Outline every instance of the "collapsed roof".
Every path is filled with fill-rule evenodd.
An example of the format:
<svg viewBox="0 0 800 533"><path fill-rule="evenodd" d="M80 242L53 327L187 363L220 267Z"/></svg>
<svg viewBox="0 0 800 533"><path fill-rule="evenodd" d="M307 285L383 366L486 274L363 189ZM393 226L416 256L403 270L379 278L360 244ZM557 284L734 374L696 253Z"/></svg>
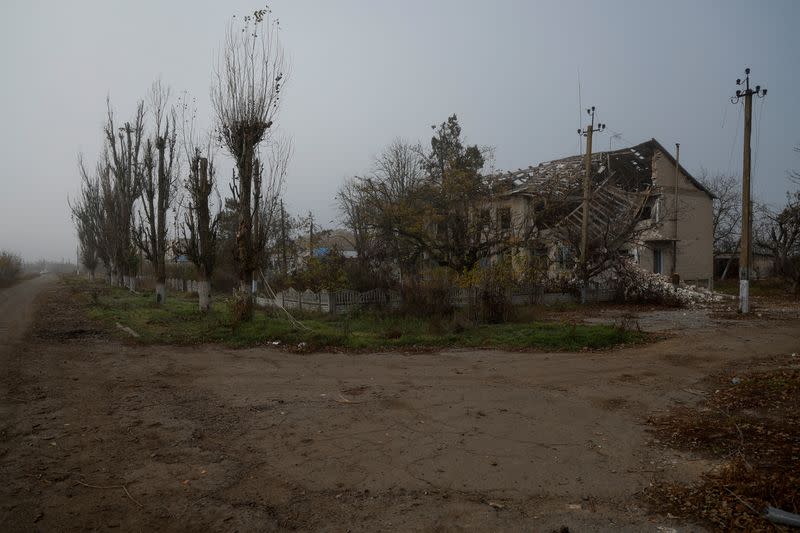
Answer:
<svg viewBox="0 0 800 533"><path fill-rule="evenodd" d="M655 138L637 145L612 151L592 153L592 174L593 188L604 182L628 192L643 192L654 186L652 164L656 151L662 153L674 164L675 160ZM497 177L507 185L507 195L540 195L544 193L565 198L580 197L585 155L575 155L522 169L501 173ZM710 195L712 194L681 166L682 173L699 189Z"/></svg>

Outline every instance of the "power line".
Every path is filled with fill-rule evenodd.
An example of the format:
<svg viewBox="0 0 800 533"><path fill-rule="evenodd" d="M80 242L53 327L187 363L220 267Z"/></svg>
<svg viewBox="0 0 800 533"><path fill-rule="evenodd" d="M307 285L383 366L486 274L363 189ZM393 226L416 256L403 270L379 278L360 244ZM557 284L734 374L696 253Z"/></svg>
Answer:
<svg viewBox="0 0 800 533"><path fill-rule="evenodd" d="M736 127L734 133L734 137L731 146L728 168L727 169L727 174L730 175L733 173L733 158L736 145L738 140L738 136L742 115L742 109L740 106L737 118L737 122Z"/></svg>

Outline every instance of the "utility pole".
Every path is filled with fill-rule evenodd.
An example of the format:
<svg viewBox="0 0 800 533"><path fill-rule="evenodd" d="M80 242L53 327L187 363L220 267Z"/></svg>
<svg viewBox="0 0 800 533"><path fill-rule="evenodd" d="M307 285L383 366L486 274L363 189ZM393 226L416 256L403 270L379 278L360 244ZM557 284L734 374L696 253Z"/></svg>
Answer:
<svg viewBox="0 0 800 533"><path fill-rule="evenodd" d="M676 160L674 182L674 197L673 216L674 228L672 258L672 266L671 273L673 276L673 283L676 283L676 278L674 277L677 272L677 258L678 226L678 198L680 158L680 143L676 143Z"/></svg>
<svg viewBox="0 0 800 533"><path fill-rule="evenodd" d="M750 175L751 169L751 134L752 112L752 99L753 95L763 98L768 93L758 85L752 90L749 81L750 68L745 68L745 80L737 79L736 84L745 86L744 90L737 89L734 97L731 97L731 102L737 104L741 98L744 98L744 110L745 116L744 127L742 203L743 201L740 258L739 311L744 314L750 312L749 299L750 265L751 249L751 222L752 224Z"/></svg>
<svg viewBox="0 0 800 533"><path fill-rule="evenodd" d="M313 247L314 225L314 221L313 214L310 210L308 217L309 223L309 257L313 257Z"/></svg>
<svg viewBox="0 0 800 533"><path fill-rule="evenodd" d="M595 105L586 110L591 119L590 123L584 130L578 129L578 134L587 138L586 147L585 166L585 170L583 178L583 192L581 238L580 263L583 281L581 291L581 297L582 303L586 303L586 295L588 280L588 244L589 212L590 190L592 146L593 133L603 131L607 125L600 123L595 128Z"/></svg>

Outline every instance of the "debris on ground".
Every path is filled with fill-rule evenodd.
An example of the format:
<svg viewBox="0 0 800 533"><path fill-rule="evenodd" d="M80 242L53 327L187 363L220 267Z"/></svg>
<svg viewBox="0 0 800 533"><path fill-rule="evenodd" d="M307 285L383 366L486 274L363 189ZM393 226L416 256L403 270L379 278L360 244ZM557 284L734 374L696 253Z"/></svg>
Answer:
<svg viewBox="0 0 800 533"><path fill-rule="evenodd" d="M794 527L800 528L800 515L795 513L791 513L772 507L767 507L764 512L764 517L774 523Z"/></svg>
<svg viewBox="0 0 800 533"><path fill-rule="evenodd" d="M704 474L701 481L690 485L671 482L656 483L645 491L645 497L657 512L670 512L684 518L700 521L717 529L728 531L775 531L760 510L766 507L775 507L790 513L800 513L800 471L796 468L800 461L800 368L776 368L753 370L739 374L736 382L728 376L718 376L718 390L695 407L679 406L665 416L648 420L662 445L695 453L719 461L719 466Z"/></svg>
<svg viewBox="0 0 800 533"><path fill-rule="evenodd" d="M122 331L135 338L139 338L141 336L140 335L129 327L123 325L118 322L117 321L116 326L116 327Z"/></svg>
<svg viewBox="0 0 800 533"><path fill-rule="evenodd" d="M619 288L623 300L628 302L647 303L680 307L702 307L723 301L726 296L701 287L680 282L675 285L667 276L646 271L633 264L624 264L614 270L611 276Z"/></svg>

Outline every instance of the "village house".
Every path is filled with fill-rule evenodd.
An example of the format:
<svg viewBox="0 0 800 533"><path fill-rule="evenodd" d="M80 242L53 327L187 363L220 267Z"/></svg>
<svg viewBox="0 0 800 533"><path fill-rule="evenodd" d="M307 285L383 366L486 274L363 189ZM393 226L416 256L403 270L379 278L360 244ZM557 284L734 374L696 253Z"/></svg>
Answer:
<svg viewBox="0 0 800 533"><path fill-rule="evenodd" d="M592 155L592 163L589 236L592 242L628 255L643 269L667 275L676 274L687 283L712 288L714 275L712 208L713 195L683 167L678 165L674 157L655 138L635 146ZM519 250L531 257L539 256L547 259L551 275L556 276L574 266L575 235L580 235L582 212L582 183L584 172L585 156L577 155L501 174L502 181L507 184L506 190L491 201L499 228L517 233L524 239L531 234L532 225L542 226L536 243L547 242L546 246L521 246ZM629 219L636 226L620 232L625 238L615 242L614 227ZM549 211L551 220L536 216ZM548 210L553 205L559 205L557 210Z"/></svg>

